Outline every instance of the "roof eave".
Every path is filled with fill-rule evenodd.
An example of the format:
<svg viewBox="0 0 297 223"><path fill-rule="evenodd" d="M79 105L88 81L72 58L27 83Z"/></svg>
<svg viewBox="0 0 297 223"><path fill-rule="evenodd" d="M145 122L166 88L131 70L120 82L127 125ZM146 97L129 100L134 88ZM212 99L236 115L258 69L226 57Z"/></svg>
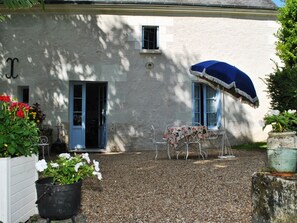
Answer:
<svg viewBox="0 0 297 223"><path fill-rule="evenodd" d="M23 13L51 13L77 13L106 14L129 15L175 15L179 16L212 15L230 15L228 16L237 15L245 15L261 17L265 16L266 17L276 18L277 14L277 9L272 9L241 7L242 8L234 7L229 7L197 5L175 5L145 4L113 4L109 3L107 4L99 3L101 4L46 4L44 10L38 5L28 9L24 9L12 10L6 8L2 5L0 5L0 13L8 14Z"/></svg>

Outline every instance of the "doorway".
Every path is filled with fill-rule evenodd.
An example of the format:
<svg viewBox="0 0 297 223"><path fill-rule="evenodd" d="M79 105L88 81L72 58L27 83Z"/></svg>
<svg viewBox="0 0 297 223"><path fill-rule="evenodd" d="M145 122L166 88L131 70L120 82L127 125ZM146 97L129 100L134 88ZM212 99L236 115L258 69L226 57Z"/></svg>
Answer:
<svg viewBox="0 0 297 223"><path fill-rule="evenodd" d="M94 150L103 149L106 147L107 137L107 120L106 116L107 104L107 82L70 82L70 136L70 148L73 150Z"/></svg>

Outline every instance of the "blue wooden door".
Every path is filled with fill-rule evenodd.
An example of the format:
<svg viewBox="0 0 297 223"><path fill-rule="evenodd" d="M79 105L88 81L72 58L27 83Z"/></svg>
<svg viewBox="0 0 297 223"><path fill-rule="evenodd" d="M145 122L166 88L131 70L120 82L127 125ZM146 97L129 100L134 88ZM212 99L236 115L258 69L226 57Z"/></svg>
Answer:
<svg viewBox="0 0 297 223"><path fill-rule="evenodd" d="M85 117L86 97L86 87L85 83L81 83L77 82L79 83L72 83L70 86L70 149L81 149L85 148L85 121L86 115Z"/></svg>
<svg viewBox="0 0 297 223"><path fill-rule="evenodd" d="M100 149L105 149L107 142L107 82L72 82L70 85L70 148L73 150L85 150L87 149L93 151Z"/></svg>

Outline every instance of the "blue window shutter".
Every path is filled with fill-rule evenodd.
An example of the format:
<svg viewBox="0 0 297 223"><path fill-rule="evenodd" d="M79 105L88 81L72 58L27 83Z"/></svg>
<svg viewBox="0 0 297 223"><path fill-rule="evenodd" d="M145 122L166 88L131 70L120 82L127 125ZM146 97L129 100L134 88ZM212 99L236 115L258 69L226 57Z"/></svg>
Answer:
<svg viewBox="0 0 297 223"><path fill-rule="evenodd" d="M206 85L204 85L205 97L205 102L204 100L205 106L205 112L204 110L205 118L205 122L209 128L215 128L217 125L218 104L217 103L218 99L217 98L217 90L214 89Z"/></svg>
<svg viewBox="0 0 297 223"><path fill-rule="evenodd" d="M197 125L201 123L201 85L197 83L193 82L192 85L192 107L192 123L195 125Z"/></svg>
<svg viewBox="0 0 297 223"><path fill-rule="evenodd" d="M203 122L202 120L203 125L209 126L207 124L207 108L208 104L206 100L206 89L207 91L206 87L208 86L204 85L201 85L203 90L203 97L201 102L203 103L203 112L202 110L203 114Z"/></svg>
<svg viewBox="0 0 297 223"><path fill-rule="evenodd" d="M221 127L222 113L222 106L221 93L218 89L217 91L217 96L216 94L217 100L217 126L214 128L219 129Z"/></svg>
<svg viewBox="0 0 297 223"><path fill-rule="evenodd" d="M196 83L194 82L192 82L192 123L194 126L197 122L195 114L196 104L195 91L196 87Z"/></svg>

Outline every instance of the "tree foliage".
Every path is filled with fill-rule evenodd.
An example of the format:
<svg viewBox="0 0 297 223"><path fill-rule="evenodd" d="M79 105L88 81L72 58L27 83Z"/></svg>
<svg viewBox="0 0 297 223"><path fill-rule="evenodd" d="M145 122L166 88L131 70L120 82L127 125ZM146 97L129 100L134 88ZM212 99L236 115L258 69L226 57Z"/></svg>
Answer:
<svg viewBox="0 0 297 223"><path fill-rule="evenodd" d="M277 67L274 73L269 74L265 80L265 81L267 85L269 95L271 99L270 106L271 104L271 108L281 111L283 111L291 109L297 109L297 66L293 67L289 67L281 68L277 66Z"/></svg>
<svg viewBox="0 0 297 223"><path fill-rule="evenodd" d="M281 26L278 30L276 34L276 36L278 39L276 46L277 54L285 65L287 67L292 67L296 65L297 63L297 0L286 0L284 7L280 8L278 14L278 22L279 22Z"/></svg>
<svg viewBox="0 0 297 223"><path fill-rule="evenodd" d="M15 10L18 9L30 8L33 7L33 6L41 3L42 5L43 10L44 8L44 0L0 0L0 4L4 4L4 5L6 8ZM5 20L5 18L4 16L0 14L0 22Z"/></svg>
<svg viewBox="0 0 297 223"><path fill-rule="evenodd" d="M276 50L277 54L285 66L281 68L276 64L276 68L274 72L268 75L265 79L267 86L268 90L268 94L271 99L271 108L281 111L292 109L297 109L297 41L297 0L286 0L284 7L280 8L278 12L278 21L281 25L276 34L277 39L276 46Z"/></svg>
<svg viewBox="0 0 297 223"><path fill-rule="evenodd" d="M39 0L3 0L3 2L4 6L10 9L16 9L25 8L29 8L37 4L39 4Z"/></svg>

